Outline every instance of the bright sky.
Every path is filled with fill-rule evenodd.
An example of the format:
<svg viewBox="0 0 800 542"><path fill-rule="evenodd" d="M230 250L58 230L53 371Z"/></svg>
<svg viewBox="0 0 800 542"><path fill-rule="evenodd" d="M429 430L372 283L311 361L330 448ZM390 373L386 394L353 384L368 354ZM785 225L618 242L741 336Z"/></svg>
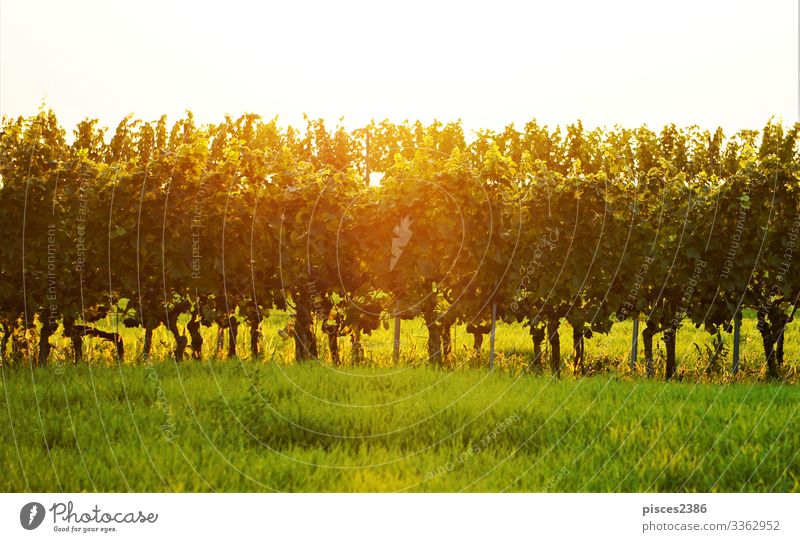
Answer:
<svg viewBox="0 0 800 542"><path fill-rule="evenodd" d="M333 121L344 116L346 126L357 126L371 118L463 120L467 128L500 128L510 122L522 123L534 117L549 125L582 119L585 125L662 125L668 122L732 129L759 127L772 115L793 123L798 117L798 12L795 0L737 1L543 1L531 2L343 1L218 2L0 0L0 114L32 114L44 99L68 127L88 115L113 126L128 113L151 119L165 113L174 118L190 108L201 121L218 120L226 113L256 112L268 118L278 115L284 123L298 123L304 113Z"/></svg>

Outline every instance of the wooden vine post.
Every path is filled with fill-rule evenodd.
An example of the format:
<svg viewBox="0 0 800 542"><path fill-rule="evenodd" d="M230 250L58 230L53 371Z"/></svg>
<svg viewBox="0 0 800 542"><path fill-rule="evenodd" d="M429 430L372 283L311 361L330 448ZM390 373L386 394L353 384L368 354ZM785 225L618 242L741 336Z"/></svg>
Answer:
<svg viewBox="0 0 800 542"><path fill-rule="evenodd" d="M493 301L492 310L491 328L490 337L490 346L489 369L493 370L495 351L495 343L496 327L497 307L497 303Z"/></svg>
<svg viewBox="0 0 800 542"><path fill-rule="evenodd" d="M732 365L731 372L735 375L738 371L740 360L740 340L742 316L741 311L737 311L734 317L733 342L732 353Z"/></svg>
<svg viewBox="0 0 800 542"><path fill-rule="evenodd" d="M639 320L637 315L633 320L632 338L631 347L631 372L634 373L636 368L637 355L638 351Z"/></svg>

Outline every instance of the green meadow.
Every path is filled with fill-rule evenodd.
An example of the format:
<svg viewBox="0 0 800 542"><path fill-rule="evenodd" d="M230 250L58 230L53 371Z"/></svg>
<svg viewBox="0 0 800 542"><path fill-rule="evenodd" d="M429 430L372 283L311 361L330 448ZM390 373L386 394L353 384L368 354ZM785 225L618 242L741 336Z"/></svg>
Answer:
<svg viewBox="0 0 800 542"><path fill-rule="evenodd" d="M42 369L3 367L2 376L0 491L346 491L662 491L800 491L800 391L792 384L749 382L712 383L687 380L669 383L610 372L591 377L554 379L546 374L522 374L511 370L465 367L447 370L401 362L391 367L335 367L316 360L292 365L275 359L258 362L236 359L223 361L64 365Z"/></svg>

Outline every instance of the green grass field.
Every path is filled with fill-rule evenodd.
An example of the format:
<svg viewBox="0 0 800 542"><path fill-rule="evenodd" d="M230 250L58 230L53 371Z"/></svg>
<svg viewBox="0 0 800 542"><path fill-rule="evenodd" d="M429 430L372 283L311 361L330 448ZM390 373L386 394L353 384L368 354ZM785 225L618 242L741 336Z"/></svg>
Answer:
<svg viewBox="0 0 800 542"><path fill-rule="evenodd" d="M160 362L148 365L52 367L47 369L3 368L2 379L0 491L646 491L800 491L800 391L793 385L753 383L714 384L691 382L662 383L634 376L601 375L591 378L554 380L545 375L516 375L511 371L476 369L438 370L404 364L389 368L335 368L317 361L291 365L230 360L219 362Z"/></svg>

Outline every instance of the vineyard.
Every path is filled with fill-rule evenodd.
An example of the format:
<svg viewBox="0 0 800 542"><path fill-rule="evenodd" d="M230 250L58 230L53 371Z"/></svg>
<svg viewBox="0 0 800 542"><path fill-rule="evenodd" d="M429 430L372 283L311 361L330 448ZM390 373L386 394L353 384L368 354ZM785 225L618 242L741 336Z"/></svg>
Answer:
<svg viewBox="0 0 800 542"><path fill-rule="evenodd" d="M684 334L707 361L699 375L726 379L741 370L741 327L759 342L760 358L747 377L794 380L799 366L785 351L800 292L800 266L795 263L800 222L798 126L787 128L776 122L728 136L694 127L586 129L580 123L551 129L532 121L523 127L466 134L460 123L374 123L359 129L331 128L314 119L302 130L250 115L199 126L190 113L176 122L124 119L111 134L92 120L83 121L68 135L51 110L26 118L4 119L0 139L0 318L3 366L93 363L86 346L105 343L121 365L144 363L163 345L175 361L227 358L271 360L278 346L291 344L294 361L317 359L337 367L374 364L369 337L378 332L387 336L387 359L448 369L462 365L493 366L506 357L499 334L523 329L530 348L515 351L516 372L592 374L609 369L586 355L592 344L624 326L629 347L615 353L614 373L633 371L670 380L687 375L676 352ZM401 329L417 326L425 339L412 360Z"/></svg>

